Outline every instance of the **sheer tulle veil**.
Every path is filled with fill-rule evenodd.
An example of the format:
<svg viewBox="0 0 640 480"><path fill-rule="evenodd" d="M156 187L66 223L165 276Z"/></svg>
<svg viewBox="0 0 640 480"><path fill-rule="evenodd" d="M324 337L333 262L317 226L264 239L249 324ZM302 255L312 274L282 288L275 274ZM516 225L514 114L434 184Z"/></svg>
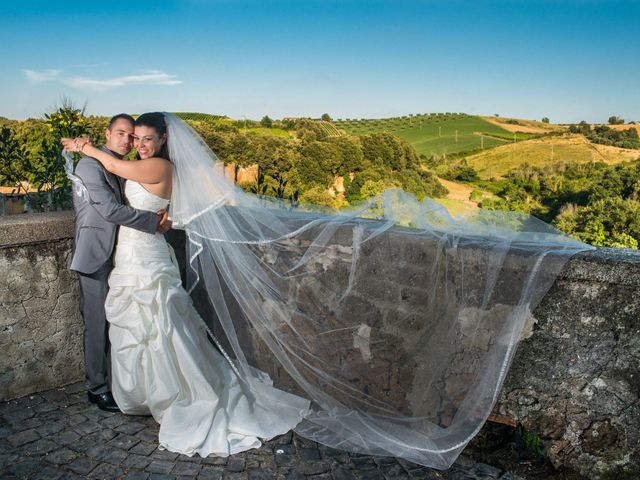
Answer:
<svg viewBox="0 0 640 480"><path fill-rule="evenodd" d="M298 434L331 447L376 455L391 455L436 468L448 468L486 420L496 400L525 323L571 254L589 248L530 216L512 213L479 211L471 216L452 218L443 207L429 199L422 201L400 190L390 190L348 211L329 212L311 208L292 208L286 201L247 194L225 177L222 163L191 127L172 114L166 114L169 156L175 167L170 213L176 227L186 230L189 286L203 288L215 314L204 319L219 337L251 395L261 395L262 369L271 374L277 386L312 400L312 410L296 428Z"/></svg>

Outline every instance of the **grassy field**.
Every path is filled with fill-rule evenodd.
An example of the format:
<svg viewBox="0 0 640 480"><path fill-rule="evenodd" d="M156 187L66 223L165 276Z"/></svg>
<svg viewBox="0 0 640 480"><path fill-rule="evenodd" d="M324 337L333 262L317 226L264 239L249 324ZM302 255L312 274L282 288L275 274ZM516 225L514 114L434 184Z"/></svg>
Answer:
<svg viewBox="0 0 640 480"><path fill-rule="evenodd" d="M187 120L195 122L200 122L218 125L226 125L238 127L241 131L245 131L249 134L266 136L270 135L287 137L291 135L289 131L279 128L270 128L262 127L259 122L253 121L245 121L233 119L226 116L208 114L204 113L188 112L175 112L174 114L183 120Z"/></svg>
<svg viewBox="0 0 640 480"><path fill-rule="evenodd" d="M247 132L251 134L262 135L267 135L282 136L286 137L290 136L290 132L286 130L278 128L252 127L254 128L247 128Z"/></svg>
<svg viewBox="0 0 640 480"><path fill-rule="evenodd" d="M516 132L512 132L514 133L508 132L510 133L491 133L486 135L510 142L513 142L527 140L541 136L542 135L534 133Z"/></svg>
<svg viewBox="0 0 640 480"><path fill-rule="evenodd" d="M389 132L407 140L416 149L418 153L426 156L451 154L471 151L483 148L487 149L510 142L504 137L510 132L477 116L471 116L464 114L425 114L381 119L342 120L334 122L337 127L353 134L366 134L378 132Z"/></svg>
<svg viewBox="0 0 640 480"><path fill-rule="evenodd" d="M526 162L531 165L541 166L564 161L588 162L593 161L601 161L612 164L635 159L640 157L640 150L632 150L590 143L583 135L567 135L565 136L554 136L534 139L502 146L489 150L468 156L467 161L469 165L475 168L482 179L498 178L503 176L510 170Z"/></svg>

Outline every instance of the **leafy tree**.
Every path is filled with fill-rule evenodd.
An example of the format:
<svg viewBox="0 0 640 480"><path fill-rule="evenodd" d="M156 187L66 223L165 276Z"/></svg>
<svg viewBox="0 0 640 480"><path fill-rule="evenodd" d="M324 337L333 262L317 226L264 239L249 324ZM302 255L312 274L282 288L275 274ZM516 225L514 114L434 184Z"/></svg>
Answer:
<svg viewBox="0 0 640 480"><path fill-rule="evenodd" d="M605 246L635 248L640 240L640 160L611 166L603 163L560 163L542 168L525 164L513 170L502 180L492 187L499 198L483 199L481 205L487 209L527 212L553 223L560 229L588 243Z"/></svg>
<svg viewBox="0 0 640 480"><path fill-rule="evenodd" d="M0 185L12 187L12 193L18 193L22 190L26 193L28 192L22 183L28 177L30 164L29 163L27 151L23 144L17 141L11 129L7 127L3 127L0 131Z"/></svg>
<svg viewBox="0 0 640 480"><path fill-rule="evenodd" d="M445 179L453 181L470 182L474 182L479 180L479 176L477 172L473 167L468 165L466 159L463 160L454 164L449 166L442 174Z"/></svg>
<svg viewBox="0 0 640 480"><path fill-rule="evenodd" d="M273 120L268 116L266 115L261 119L260 123L262 127L268 128L272 128L273 124Z"/></svg>
<svg viewBox="0 0 640 480"><path fill-rule="evenodd" d="M372 165L381 165L397 171L407 168L418 168L420 164L420 160L415 150L404 140L390 133L383 132L381 133L374 133L361 137L363 152L365 161Z"/></svg>
<svg viewBox="0 0 640 480"><path fill-rule="evenodd" d="M45 140L42 145L41 154L41 162L37 165L32 165L33 173L32 182L39 192L29 194L28 201L34 211L45 211L59 208L64 209L68 209L72 207L71 191L71 184L64 169L64 160L62 156L62 145L58 142Z"/></svg>
<svg viewBox="0 0 640 480"><path fill-rule="evenodd" d="M358 137L350 136L344 136L328 138L327 142L331 144L335 147L335 151L339 158L338 160L340 165L336 174L343 176L348 176L348 173L360 171L364 166L364 155L362 149L362 143Z"/></svg>
<svg viewBox="0 0 640 480"><path fill-rule="evenodd" d="M323 126L319 122L307 119L302 119L295 122L296 136L305 142L314 141L318 140L323 141L328 138L327 132Z"/></svg>
<svg viewBox="0 0 640 480"><path fill-rule="evenodd" d="M316 185L324 188L328 188L339 171L341 166L338 148L334 145L327 142L313 141L302 146L300 150L300 162L304 168L297 168L303 185L308 186Z"/></svg>
<svg viewBox="0 0 640 480"><path fill-rule="evenodd" d="M43 119L30 119L23 121L15 121L11 124L16 140L24 146L28 153L29 161L33 164L37 164L41 161L42 147L44 141L53 141L54 137L47 124Z"/></svg>
<svg viewBox="0 0 640 480"><path fill-rule="evenodd" d="M110 118L102 116L87 116L86 119L86 128L84 134L88 136L91 139L93 144L97 146L103 145L105 141L105 133L109 123Z"/></svg>
<svg viewBox="0 0 640 480"><path fill-rule="evenodd" d="M570 133L574 133L587 135L590 133L591 129L591 125L585 121L583 120L577 125L574 124L570 125L569 129Z"/></svg>
<svg viewBox="0 0 640 480"><path fill-rule="evenodd" d="M550 121L548 117L543 117L541 120L542 123L548 123L546 124L550 123Z"/></svg>
<svg viewBox="0 0 640 480"><path fill-rule="evenodd" d="M190 122L192 126L205 142L220 159L225 163L229 163L229 159L233 156L235 161L236 157L232 155L232 147L231 148L232 137L209 122ZM238 131L237 127L231 127L234 131ZM240 156L243 154L238 150Z"/></svg>
<svg viewBox="0 0 640 480"><path fill-rule="evenodd" d="M243 167L246 167L252 164L256 163L255 158L255 149L252 144L250 138L246 135L234 135L227 139L227 154L224 156L220 156L222 160L228 163L234 163ZM208 144L213 149L215 145Z"/></svg>
<svg viewBox="0 0 640 480"><path fill-rule="evenodd" d="M323 188L318 186L314 186L302 194L300 198L301 203L323 206L333 208L335 205L335 198L325 189L321 189Z"/></svg>
<svg viewBox="0 0 640 480"><path fill-rule="evenodd" d="M265 181L264 173L258 169L258 173L257 178L255 184L250 186L250 192L260 197L265 195L268 189L268 185Z"/></svg>
<svg viewBox="0 0 640 480"><path fill-rule="evenodd" d="M398 186L388 181L382 180L372 181L374 180L366 180L361 188L361 194L362 198L369 198L378 195L382 193L386 190Z"/></svg>
<svg viewBox="0 0 640 480"><path fill-rule="evenodd" d="M626 130L621 130L613 129L603 125L596 126L595 128L585 128L581 125L575 133L583 133L591 142L602 144L615 146L623 148L628 148L633 149L640 148L640 139L637 130L634 128L630 128Z"/></svg>
<svg viewBox="0 0 640 480"><path fill-rule="evenodd" d="M321 117L321 120L328 122L332 122L332 119L328 113L323 113Z"/></svg>
<svg viewBox="0 0 640 480"><path fill-rule="evenodd" d="M469 199L473 202L481 202L484 196L483 191L478 189L474 189L471 193L469 197Z"/></svg>
<svg viewBox="0 0 640 480"><path fill-rule="evenodd" d="M613 197L599 200L585 207L573 206L564 210L554 222L557 227L587 243L594 245L637 249L640 241L640 201L628 200Z"/></svg>
<svg viewBox="0 0 640 480"><path fill-rule="evenodd" d="M608 120L608 123L612 125L615 125L624 124L624 119L621 118L617 116L610 116Z"/></svg>
<svg viewBox="0 0 640 480"><path fill-rule="evenodd" d="M287 188L288 181L285 176L279 173L276 173L273 178L276 184L272 189L273 196L277 198L290 200L293 206L297 205L298 200L299 196L299 189L291 190Z"/></svg>

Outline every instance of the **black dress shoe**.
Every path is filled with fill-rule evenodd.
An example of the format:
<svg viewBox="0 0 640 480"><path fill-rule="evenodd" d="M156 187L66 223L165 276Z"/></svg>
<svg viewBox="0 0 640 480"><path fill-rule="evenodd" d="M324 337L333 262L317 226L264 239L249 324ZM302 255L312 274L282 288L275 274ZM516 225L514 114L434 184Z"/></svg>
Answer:
<svg viewBox="0 0 640 480"><path fill-rule="evenodd" d="M112 412L121 412L114 400L111 392L107 392L98 394L94 394L90 392L87 392L89 402L95 404L102 410Z"/></svg>

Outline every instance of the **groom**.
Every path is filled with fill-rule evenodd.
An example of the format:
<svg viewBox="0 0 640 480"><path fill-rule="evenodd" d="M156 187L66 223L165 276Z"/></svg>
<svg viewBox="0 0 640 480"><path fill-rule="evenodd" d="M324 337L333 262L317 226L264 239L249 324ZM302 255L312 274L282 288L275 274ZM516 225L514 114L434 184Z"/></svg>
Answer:
<svg viewBox="0 0 640 480"><path fill-rule="evenodd" d="M155 212L137 210L125 204L123 196L124 179L106 171L98 161L86 155L78 162L75 173L81 178L89 194L89 200L74 195L75 223L75 245L71 268L79 274L80 294L80 308L84 323L84 352L86 385L90 402L107 411L119 411L110 391L107 372L108 330L104 306L108 290L108 276L112 268L112 258L119 224L152 234L156 232L164 233L172 226L165 211ZM105 133L106 141L103 150L121 159L131 151L135 120L127 114L119 114L112 118Z"/></svg>

